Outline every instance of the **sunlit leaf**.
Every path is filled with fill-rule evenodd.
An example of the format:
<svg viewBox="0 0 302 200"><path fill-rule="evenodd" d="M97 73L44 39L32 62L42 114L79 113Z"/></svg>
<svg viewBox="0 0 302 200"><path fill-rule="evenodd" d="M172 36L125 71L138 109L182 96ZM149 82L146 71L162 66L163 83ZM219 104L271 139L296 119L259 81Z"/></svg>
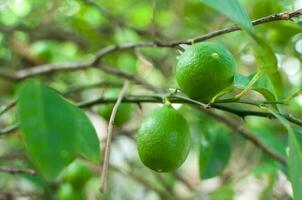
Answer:
<svg viewBox="0 0 302 200"><path fill-rule="evenodd" d="M254 29L251 23L251 21L248 15L237 0L214 0L216 1L210 0L201 0L201 2L219 12L223 14L241 27L242 27L247 31L251 33L254 33Z"/></svg>
<svg viewBox="0 0 302 200"><path fill-rule="evenodd" d="M267 76L261 76L252 87L251 89L261 94L269 101L275 101L274 91L272 85ZM249 83L252 79L254 77L255 73L250 74L252 75L246 76L242 75L238 73L236 74L235 75L234 82L234 86L239 89L244 89Z"/></svg>

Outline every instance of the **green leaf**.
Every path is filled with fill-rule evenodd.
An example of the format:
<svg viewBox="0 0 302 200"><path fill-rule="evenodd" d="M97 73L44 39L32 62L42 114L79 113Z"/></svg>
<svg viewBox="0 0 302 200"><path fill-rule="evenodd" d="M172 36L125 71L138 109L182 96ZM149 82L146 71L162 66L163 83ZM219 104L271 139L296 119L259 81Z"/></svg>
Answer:
<svg viewBox="0 0 302 200"><path fill-rule="evenodd" d="M210 0L201 0L201 2L215 10L223 14L231 20L247 31L251 33L254 33L254 29L250 19L248 15L237 0L214 0L216 1Z"/></svg>
<svg viewBox="0 0 302 200"><path fill-rule="evenodd" d="M231 150L231 141L229 133L225 132L225 130L221 128L215 128L213 129L209 129L209 132L203 133L200 148L199 166L200 172L200 177L204 179L210 178L219 175L220 172L224 169L228 162L230 158Z"/></svg>
<svg viewBox="0 0 302 200"><path fill-rule="evenodd" d="M301 146L300 146L296 137L293 133L290 133L289 136L289 155L288 160L289 176L290 182L291 180L294 196L294 200L298 200L302 199L302 194L301 190L302 186L302 173L301 168L302 170L302 157Z"/></svg>
<svg viewBox="0 0 302 200"><path fill-rule="evenodd" d="M261 76L252 87L251 89L263 95L267 101L273 101L277 100L275 98L273 89L272 85L267 76L263 75L265 76ZM250 74L249 76L245 76L238 73L235 74L234 82L234 86L239 89L244 89L249 83L252 79L254 77L255 73Z"/></svg>
<svg viewBox="0 0 302 200"><path fill-rule="evenodd" d="M18 95L18 112L20 123L22 137L27 151L31 159L43 176L49 180L54 180L61 170L75 158L77 152L76 149L76 124L72 113L72 107L62 98L53 91L45 87L38 81L28 81L21 86Z"/></svg>
<svg viewBox="0 0 302 200"><path fill-rule="evenodd" d="M271 130L267 130L267 129L263 127L261 128L252 128L253 132L257 137L260 140L265 144L271 148L273 150L280 155L285 157L286 155L286 148L287 144L281 142L283 138L282 139L277 136L276 133Z"/></svg>
<svg viewBox="0 0 302 200"><path fill-rule="evenodd" d="M254 54L256 58L256 62L259 70L264 74L268 76L272 84L273 91L275 95L278 99L281 98L282 94L283 86L283 82L279 70L278 72L277 59L274 52L270 46L262 39L259 37L254 37L254 38L256 42L253 46L254 50Z"/></svg>
<svg viewBox="0 0 302 200"><path fill-rule="evenodd" d="M289 179L292 185L293 192L293 196L294 196L293 200L301 200L302 198L302 194L301 190L302 186L302 150L301 145L298 140L294 131L288 121L287 121L281 116L273 111L271 111L277 118L286 128L289 134L289 145L288 166L288 173ZM299 134L301 133L296 133Z"/></svg>
<svg viewBox="0 0 302 200"><path fill-rule="evenodd" d="M95 129L86 115L82 110L76 107L74 107L74 108L76 112L74 113L76 116L76 125L77 133L78 137L76 146L77 146L79 154L83 156L87 159L93 161L97 163L100 161L100 149L99 142Z"/></svg>
<svg viewBox="0 0 302 200"><path fill-rule="evenodd" d="M18 117L20 121L21 134L28 154L34 164L43 176L49 181L53 181L62 170L64 168L75 158L77 154L81 154L94 161L99 161L99 151L98 140L95 131L87 117L82 111L64 99L54 91L46 87L40 82L36 80L31 80L22 84L18 92Z"/></svg>

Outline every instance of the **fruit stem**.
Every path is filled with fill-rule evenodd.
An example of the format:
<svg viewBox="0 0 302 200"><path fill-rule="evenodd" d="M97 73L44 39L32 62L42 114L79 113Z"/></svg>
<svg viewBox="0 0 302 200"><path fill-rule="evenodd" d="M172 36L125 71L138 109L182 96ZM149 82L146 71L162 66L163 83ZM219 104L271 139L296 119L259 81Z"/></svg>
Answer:
<svg viewBox="0 0 302 200"><path fill-rule="evenodd" d="M234 100L238 100L248 92L252 87L259 79L262 75L262 72L260 71L258 71L251 80L245 88L238 94L234 97Z"/></svg>
<svg viewBox="0 0 302 200"><path fill-rule="evenodd" d="M170 106L171 104L170 99L169 101L169 96L165 96L163 99L163 102L165 106Z"/></svg>
<svg viewBox="0 0 302 200"><path fill-rule="evenodd" d="M224 89L213 97L207 105L206 107L208 108L212 107L210 106L215 103L218 99L226 94L230 93L233 89L233 86L229 86L231 87L228 87Z"/></svg>

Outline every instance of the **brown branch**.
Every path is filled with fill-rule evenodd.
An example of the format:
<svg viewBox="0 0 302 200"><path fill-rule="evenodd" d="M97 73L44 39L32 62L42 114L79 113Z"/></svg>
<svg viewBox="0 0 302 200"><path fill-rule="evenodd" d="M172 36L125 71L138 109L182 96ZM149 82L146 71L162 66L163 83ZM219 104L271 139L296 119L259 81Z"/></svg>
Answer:
<svg viewBox="0 0 302 200"><path fill-rule="evenodd" d="M253 133L247 129L242 125L238 124L238 122L230 119L222 115L216 113L209 109L206 108L208 107L204 104L194 100L186 98L187 97L179 97L185 100L189 101L195 104L193 106L198 108L205 113L217 120L223 123L232 130L237 133L238 133L258 147L264 152L271 156L273 158L284 164L288 164L285 158L281 156L264 143L259 139Z"/></svg>
<svg viewBox="0 0 302 200"><path fill-rule="evenodd" d="M15 175L16 174L23 174L34 175L36 174L34 170L28 169L17 169L5 167L0 167L0 172L7 173Z"/></svg>
<svg viewBox="0 0 302 200"><path fill-rule="evenodd" d="M0 130L0 137L3 136L8 135L13 133L19 128L19 124L17 123L16 123L12 125L7 127Z"/></svg>
<svg viewBox="0 0 302 200"><path fill-rule="evenodd" d="M122 89L113 108L110 118L107 131L107 137L106 144L104 152L104 158L102 166L101 178L100 185L100 190L102 193L105 192L106 188L106 182L108 173L108 169L110 153L110 148L113 130L113 126L116 114L119 106L124 96L129 84L129 81L125 81Z"/></svg>
<svg viewBox="0 0 302 200"><path fill-rule="evenodd" d="M237 121L232 120L228 118L218 114L210 110L207 110L203 107L199 106L198 108L202 110L217 120L222 122L232 130L238 133L251 142L256 146L260 148L261 150L269 155L273 158L284 164L287 164L287 160L272 149L259 139L253 133L247 129L242 125L239 125Z"/></svg>
<svg viewBox="0 0 302 200"><path fill-rule="evenodd" d="M152 184L142 176L140 176L136 174L129 170L127 170L121 169L113 165L110 165L110 167L111 169L120 173L124 175L132 178L143 185L147 188L148 188L158 194L165 199L173 199L169 193L165 191L160 188L157 187Z"/></svg>
<svg viewBox="0 0 302 200"><path fill-rule="evenodd" d="M16 100L12 100L5 105L1 106L0 111L0 116L4 114L6 112L12 108L16 105Z"/></svg>
<svg viewBox="0 0 302 200"><path fill-rule="evenodd" d="M236 25L234 25L229 27L216 31L190 39L177 41L173 42L164 43L156 41L137 42L124 44L120 45L111 45L103 48L95 54L95 58L90 61L77 62L71 63L51 64L39 65L35 67L14 72L0 71L0 77L4 78L8 80L15 81L21 80L29 77L61 71L72 70L79 70L98 65L103 57L107 55L118 51L127 50L140 47L145 47L168 48L173 48L177 47L182 44L189 44L196 43L204 41L227 33L234 32L241 29ZM295 17L302 16L302 9L291 12L287 12L274 14L269 16L258 19L252 22L253 25L258 25L266 23L275 21L290 20Z"/></svg>

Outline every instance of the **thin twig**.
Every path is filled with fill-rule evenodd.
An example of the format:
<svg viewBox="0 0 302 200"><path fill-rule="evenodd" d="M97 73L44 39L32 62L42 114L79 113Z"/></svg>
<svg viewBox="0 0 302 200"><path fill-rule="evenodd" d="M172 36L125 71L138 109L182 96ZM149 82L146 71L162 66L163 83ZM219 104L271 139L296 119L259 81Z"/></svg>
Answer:
<svg viewBox="0 0 302 200"><path fill-rule="evenodd" d="M34 67L21 70L14 72L4 71L0 71L0 77L13 81L18 81L29 77L61 71L72 70L78 70L85 69L92 66L97 66L100 62L103 57L108 55L117 51L127 50L140 47L165 48L173 48L177 47L182 44L186 44L189 45L207 40L227 33L234 32L241 29L236 25L232 25L232 26L216 31L190 39L164 43L156 41L145 41L139 42L129 43L118 45L113 45L107 46L103 48L99 51L95 53L95 59L87 61L66 63L56 64L51 64L39 65ZM252 22L253 25L257 25L275 21L291 20L292 18L297 17L302 15L302 9L298 9L298 10L291 12L278 13L261 18L256 20Z"/></svg>
<svg viewBox="0 0 302 200"><path fill-rule="evenodd" d="M34 170L28 169L18 169L6 167L0 167L0 172L12 174L14 175L15 174L23 174L34 175L36 174Z"/></svg>
<svg viewBox="0 0 302 200"><path fill-rule="evenodd" d="M111 141L113 130L113 126L116 114L119 106L124 96L129 84L129 81L125 81L122 89L113 108L110 118L107 131L107 137L106 144L104 152L104 158L102 166L101 178L100 185L100 190L101 192L105 192L106 188L106 183L108 171L109 158L110 154L110 149Z"/></svg>
<svg viewBox="0 0 302 200"><path fill-rule="evenodd" d="M150 189L161 196L162 197L164 197L170 199L172 198L170 194L160 188L157 187L152 184L142 176L140 176L136 174L129 170L122 169L113 165L110 165L110 167L111 169L120 173L124 175L132 178L146 187Z"/></svg>
<svg viewBox="0 0 302 200"><path fill-rule="evenodd" d="M0 111L0 116L4 114L6 112L12 108L16 105L16 100L12 100L5 105L1 106Z"/></svg>
<svg viewBox="0 0 302 200"><path fill-rule="evenodd" d="M0 130L0 137L3 136L11 134L15 132L19 127L19 123L16 123L12 125L7 127Z"/></svg>

